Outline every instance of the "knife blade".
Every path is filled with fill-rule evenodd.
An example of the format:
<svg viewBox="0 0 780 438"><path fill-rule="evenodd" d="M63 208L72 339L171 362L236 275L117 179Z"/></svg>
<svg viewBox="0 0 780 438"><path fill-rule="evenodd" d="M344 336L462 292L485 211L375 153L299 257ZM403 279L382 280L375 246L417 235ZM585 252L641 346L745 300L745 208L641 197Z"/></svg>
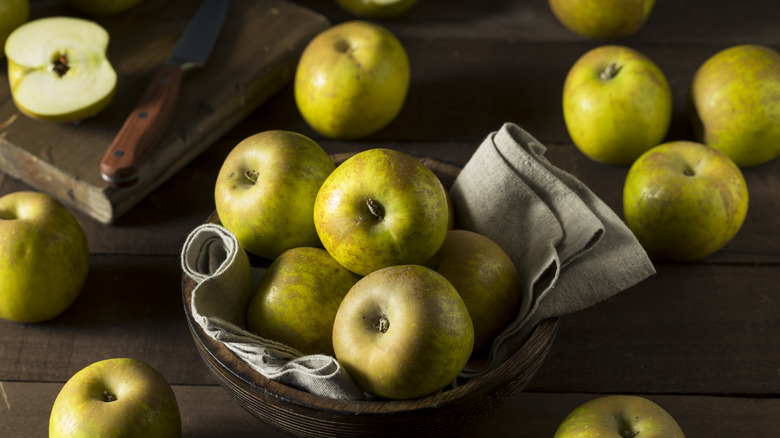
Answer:
<svg viewBox="0 0 780 438"><path fill-rule="evenodd" d="M100 170L102 178L112 186L123 187L135 184L138 178L138 169L150 150L159 142L169 123L176 106L184 74L188 70L203 66L207 60L221 31L228 9L229 0L204 0L164 64L157 73L137 104L124 122L101 161Z"/></svg>

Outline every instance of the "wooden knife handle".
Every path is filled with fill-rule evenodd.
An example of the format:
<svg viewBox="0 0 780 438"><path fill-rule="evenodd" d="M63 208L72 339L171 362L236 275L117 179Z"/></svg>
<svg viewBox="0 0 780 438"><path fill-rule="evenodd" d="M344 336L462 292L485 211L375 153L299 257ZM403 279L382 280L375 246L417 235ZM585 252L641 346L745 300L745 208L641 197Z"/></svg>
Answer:
<svg viewBox="0 0 780 438"><path fill-rule="evenodd" d="M171 65L165 65L157 74L142 96L139 102L125 121L103 158L100 165L100 169L103 179L113 186L127 186L136 183L138 167L150 149L158 142L165 131L175 109L183 76L182 68Z"/></svg>

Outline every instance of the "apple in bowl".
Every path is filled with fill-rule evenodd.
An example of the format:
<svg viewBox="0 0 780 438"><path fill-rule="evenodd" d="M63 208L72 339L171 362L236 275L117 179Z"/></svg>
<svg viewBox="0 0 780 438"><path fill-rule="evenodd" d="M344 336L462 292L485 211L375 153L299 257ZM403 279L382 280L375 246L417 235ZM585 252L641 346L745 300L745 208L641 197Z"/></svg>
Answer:
<svg viewBox="0 0 780 438"><path fill-rule="evenodd" d="M13 101L21 112L35 119L58 122L73 122L92 116L103 110L114 98L118 76L106 56L109 39L109 33L96 22L72 17L46 17L28 22L17 28L9 35L5 45L5 54L8 60L8 76Z"/></svg>

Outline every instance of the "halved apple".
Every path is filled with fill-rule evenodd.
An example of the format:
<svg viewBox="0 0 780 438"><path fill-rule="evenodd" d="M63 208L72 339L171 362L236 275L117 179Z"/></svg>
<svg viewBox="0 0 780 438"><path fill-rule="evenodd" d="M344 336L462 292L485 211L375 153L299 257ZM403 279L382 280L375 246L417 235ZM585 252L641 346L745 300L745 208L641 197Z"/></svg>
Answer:
<svg viewBox="0 0 780 438"><path fill-rule="evenodd" d="M104 109L113 100L118 76L105 55L110 37L104 28L92 21L69 17L49 17L30 21L14 30L9 36L5 45L5 52L8 62L10 88L14 102L19 110L29 116L37 119L60 122L76 121L93 115Z"/></svg>

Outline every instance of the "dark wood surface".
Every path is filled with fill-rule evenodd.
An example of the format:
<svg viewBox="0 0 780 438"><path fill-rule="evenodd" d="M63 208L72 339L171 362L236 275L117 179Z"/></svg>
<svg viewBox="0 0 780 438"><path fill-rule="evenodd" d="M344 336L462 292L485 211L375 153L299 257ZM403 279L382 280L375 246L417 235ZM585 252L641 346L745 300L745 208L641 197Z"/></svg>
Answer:
<svg viewBox="0 0 780 438"><path fill-rule="evenodd" d="M568 69L583 52L607 42L581 39L558 24L544 0L525 1L497 0L462 2L422 0L400 19L382 22L399 37L408 50L412 67L411 91L401 114L388 128L362 141L331 141L319 137L307 127L295 108L291 86L285 88L110 227L77 212L92 248L91 270L83 292L71 308L50 322L28 325L0 321L0 437L46 437L51 404L65 381L85 365L110 357L133 357L153 365L170 381L179 399L186 437L284 436L250 416L219 387L199 357L187 327L181 299L180 249L188 233L214 210L213 187L222 160L236 143L247 136L268 129L289 129L313 137L330 153L351 152L383 146L463 166L484 137L507 121L520 124L548 146L550 161L579 178L622 216L622 185L628 168L592 163L573 146L565 130L560 103L563 81ZM648 397L670 411L689 437L780 437L780 199L780 163L779 159L744 171L750 193L750 207L743 229L723 250L700 262L683 264L656 261L658 274L621 294L560 320L558 334L549 356L530 385L495 416L465 436L550 437L564 416L580 403L603 394L635 394ZM739 43L761 43L780 51L780 8L770 1L659 1L642 31L617 43L633 46L653 59L665 73L673 89L676 109L668 140L694 139L685 112L685 99L695 68L717 51ZM339 23L353 18L332 2L310 0L297 2ZM0 172L0 195L30 187ZM215 50L242 50L220 46Z"/></svg>

